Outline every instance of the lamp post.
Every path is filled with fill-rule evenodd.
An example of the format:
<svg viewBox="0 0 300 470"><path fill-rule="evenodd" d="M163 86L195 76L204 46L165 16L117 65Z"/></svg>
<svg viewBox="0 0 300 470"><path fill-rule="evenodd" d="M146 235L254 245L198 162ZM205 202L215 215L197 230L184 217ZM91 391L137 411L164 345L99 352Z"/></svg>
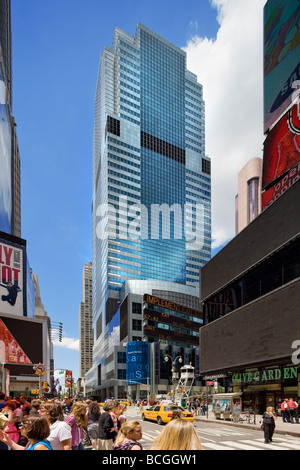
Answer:
<svg viewBox="0 0 300 470"><path fill-rule="evenodd" d="M170 355L166 354L165 354L164 358L165 362L169 362L169 358L172 362L172 370L171 368L172 376L172 390L173 388L172 395L173 399L172 400L174 403L175 399L175 381L177 377L178 379L178 375L175 369L176 364L176 360L178 360L179 363L182 363L183 360L181 356L177 356L173 361L173 359Z"/></svg>

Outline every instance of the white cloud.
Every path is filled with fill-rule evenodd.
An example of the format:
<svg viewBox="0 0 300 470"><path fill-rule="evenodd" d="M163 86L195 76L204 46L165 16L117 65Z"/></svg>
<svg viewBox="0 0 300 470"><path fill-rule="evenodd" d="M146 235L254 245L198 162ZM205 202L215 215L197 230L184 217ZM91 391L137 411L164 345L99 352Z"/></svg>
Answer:
<svg viewBox="0 0 300 470"><path fill-rule="evenodd" d="M220 27L216 38L212 39L195 36L188 43L186 48L188 69L196 74L199 82L203 84L203 88L206 111L206 152L212 160L212 227L213 249L229 241L235 235L235 198L237 191L237 181L238 173L247 161L255 157L261 157L264 138L263 131L263 10L266 0L211 0L212 6L217 9Z"/></svg>
<svg viewBox="0 0 300 470"><path fill-rule="evenodd" d="M58 347L74 350L79 351L79 339L70 338L63 336L61 342L57 339L53 341L53 345L56 346L60 346Z"/></svg>

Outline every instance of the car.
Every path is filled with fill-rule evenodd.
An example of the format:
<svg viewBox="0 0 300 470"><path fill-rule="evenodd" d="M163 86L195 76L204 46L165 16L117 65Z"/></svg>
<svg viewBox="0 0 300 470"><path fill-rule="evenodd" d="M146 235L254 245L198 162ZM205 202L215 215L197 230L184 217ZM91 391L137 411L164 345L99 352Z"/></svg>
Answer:
<svg viewBox="0 0 300 470"><path fill-rule="evenodd" d="M125 399L116 399L118 400L120 404L125 404L127 406L131 406L131 402L129 400ZM98 404L103 407L105 403L101 402ZM110 400L109 398L108 400ZM107 401L106 399L105 401Z"/></svg>
<svg viewBox="0 0 300 470"><path fill-rule="evenodd" d="M173 413L173 411L178 411L182 412L182 419L186 420L190 422L194 422L195 418L194 418L193 414L185 410L181 407L175 404L170 404L166 405L155 405L146 410L142 411L142 421L148 420L155 421L160 425L165 424L171 421Z"/></svg>

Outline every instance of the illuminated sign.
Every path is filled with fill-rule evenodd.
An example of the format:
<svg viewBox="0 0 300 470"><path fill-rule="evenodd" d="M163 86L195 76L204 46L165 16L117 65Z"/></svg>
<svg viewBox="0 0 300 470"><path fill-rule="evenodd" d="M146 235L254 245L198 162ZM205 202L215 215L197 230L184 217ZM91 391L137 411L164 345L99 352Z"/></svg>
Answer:
<svg viewBox="0 0 300 470"><path fill-rule="evenodd" d="M262 211L263 211L279 198L283 194L293 185L300 179L300 163L297 163L291 170L272 187L268 190L262 193Z"/></svg>
<svg viewBox="0 0 300 470"><path fill-rule="evenodd" d="M269 369L265 369L258 371L251 371L247 372L247 371L240 373L234 373L232 376L232 381L234 384L249 383L259 383L270 382L274 381L277 382L282 380L297 379L298 375L298 367L286 367L284 368Z"/></svg>
<svg viewBox="0 0 300 470"><path fill-rule="evenodd" d="M199 337L185 334L180 331L173 331L160 328L150 325L145 325L143 329L144 329L144 335L150 337L158 338L161 342L166 341L174 341L192 345L199 346Z"/></svg>
<svg viewBox="0 0 300 470"><path fill-rule="evenodd" d="M142 341L133 341L126 344L127 370L127 385L147 384L147 377L150 381L150 348L149 343Z"/></svg>
<svg viewBox="0 0 300 470"><path fill-rule="evenodd" d="M193 331L199 332L199 329L202 325L187 319L183 319L178 317L172 316L170 314L149 309L144 309L143 316L144 314L144 319L160 323L164 323L175 327L189 329Z"/></svg>
<svg viewBox="0 0 300 470"><path fill-rule="evenodd" d="M262 185L262 189L268 189L276 183L282 177L295 165L300 161L300 99L292 108L277 124L272 130L267 137L264 144L263 168Z"/></svg>
<svg viewBox="0 0 300 470"><path fill-rule="evenodd" d="M178 304L147 294L144 294L144 296L143 300L148 303L159 306L160 307L179 312L185 314L189 316L193 316L199 318L203 318L202 312L193 309L188 307L182 306Z"/></svg>
<svg viewBox="0 0 300 470"><path fill-rule="evenodd" d="M266 4L264 10L264 131L266 132L286 111L291 106L297 92L298 84L300 77L300 37L299 33L300 11L300 5L299 1L291 0L269 0Z"/></svg>

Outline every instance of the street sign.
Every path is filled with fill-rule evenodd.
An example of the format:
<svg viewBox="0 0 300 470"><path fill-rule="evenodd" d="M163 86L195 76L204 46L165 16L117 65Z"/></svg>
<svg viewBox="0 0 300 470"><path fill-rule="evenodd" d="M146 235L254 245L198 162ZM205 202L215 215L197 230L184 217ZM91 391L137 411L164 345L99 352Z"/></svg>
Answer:
<svg viewBox="0 0 300 470"><path fill-rule="evenodd" d="M34 366L36 376L37 375L45 375L46 373L46 369L44 365L40 364Z"/></svg>

